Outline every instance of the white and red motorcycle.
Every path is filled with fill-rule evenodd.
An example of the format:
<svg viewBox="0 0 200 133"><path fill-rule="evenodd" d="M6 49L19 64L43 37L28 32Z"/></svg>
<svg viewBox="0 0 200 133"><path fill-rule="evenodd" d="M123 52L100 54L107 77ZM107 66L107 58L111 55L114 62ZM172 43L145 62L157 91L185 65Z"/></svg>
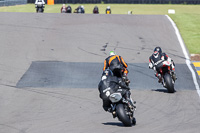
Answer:
<svg viewBox="0 0 200 133"><path fill-rule="evenodd" d="M157 62L154 64L154 69L156 69L156 71L160 73L162 78L162 82L161 82L166 89L167 87L167 89L169 93L173 93L175 92L174 88L174 84L175 82L172 77L171 64L169 61L161 60Z"/></svg>

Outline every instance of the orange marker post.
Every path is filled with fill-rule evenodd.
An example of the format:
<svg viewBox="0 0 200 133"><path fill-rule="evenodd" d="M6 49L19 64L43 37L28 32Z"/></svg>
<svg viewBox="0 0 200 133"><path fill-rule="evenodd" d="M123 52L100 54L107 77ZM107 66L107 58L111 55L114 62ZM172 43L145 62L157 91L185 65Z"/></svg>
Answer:
<svg viewBox="0 0 200 133"><path fill-rule="evenodd" d="M54 0L47 0L47 4L50 5L54 5Z"/></svg>

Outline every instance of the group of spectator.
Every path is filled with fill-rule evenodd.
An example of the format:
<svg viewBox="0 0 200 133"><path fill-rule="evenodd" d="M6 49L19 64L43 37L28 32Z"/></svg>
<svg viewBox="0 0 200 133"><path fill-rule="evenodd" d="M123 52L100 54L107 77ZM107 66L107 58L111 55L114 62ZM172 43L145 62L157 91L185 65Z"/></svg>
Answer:
<svg viewBox="0 0 200 133"><path fill-rule="evenodd" d="M67 6L67 8L65 4L63 4L63 6L61 8L61 13L72 13L72 9L70 5ZM78 6L74 11L74 13L83 13L84 15L85 11L84 6L82 5L80 6ZM93 10L93 14L99 14L99 9L96 5ZM111 14L111 10L109 5L106 9L105 13L107 14Z"/></svg>

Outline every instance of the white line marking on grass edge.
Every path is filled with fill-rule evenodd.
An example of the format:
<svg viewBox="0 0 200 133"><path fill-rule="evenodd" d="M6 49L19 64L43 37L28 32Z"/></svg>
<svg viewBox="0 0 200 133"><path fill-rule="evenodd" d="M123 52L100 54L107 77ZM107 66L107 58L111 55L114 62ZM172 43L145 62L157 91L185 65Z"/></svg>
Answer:
<svg viewBox="0 0 200 133"><path fill-rule="evenodd" d="M172 25L175 30L175 32L177 36L179 42L181 46L181 47L186 59L186 63L190 71L191 71L194 83L195 86L198 94L200 98L200 91L199 84L198 84L195 72L190 64L191 64L191 62L187 52L181 36L179 31L176 25L172 19L167 15L165 15L169 20L170 21Z"/></svg>

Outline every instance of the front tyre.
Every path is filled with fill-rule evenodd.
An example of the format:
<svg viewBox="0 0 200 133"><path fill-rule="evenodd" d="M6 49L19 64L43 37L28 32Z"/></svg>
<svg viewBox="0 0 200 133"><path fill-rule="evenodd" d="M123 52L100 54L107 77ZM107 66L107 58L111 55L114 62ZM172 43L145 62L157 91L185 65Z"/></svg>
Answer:
<svg viewBox="0 0 200 133"><path fill-rule="evenodd" d="M171 74L166 73L164 76L164 81L166 85L165 85L169 93L174 93L174 85L172 81L172 79L170 75Z"/></svg>
<svg viewBox="0 0 200 133"><path fill-rule="evenodd" d="M124 125L125 126L132 126L132 120L129 118L124 109L124 105L122 104L118 104L116 108L117 115L119 119Z"/></svg>
<svg viewBox="0 0 200 133"><path fill-rule="evenodd" d="M132 124L135 125L136 125L136 119L137 118L133 117Z"/></svg>

